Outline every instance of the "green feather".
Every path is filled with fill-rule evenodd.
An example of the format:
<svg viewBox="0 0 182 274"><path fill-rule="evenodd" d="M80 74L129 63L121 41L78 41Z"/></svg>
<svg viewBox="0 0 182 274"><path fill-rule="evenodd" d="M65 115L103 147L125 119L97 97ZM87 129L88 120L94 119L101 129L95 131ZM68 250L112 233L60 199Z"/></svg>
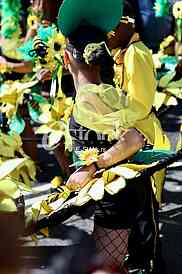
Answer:
<svg viewBox="0 0 182 274"><path fill-rule="evenodd" d="M42 26L41 24L39 28L38 27L37 35L43 42L47 43L49 39L53 37L57 32L56 31L56 27L53 23L53 25L46 27ZM35 59L35 57L31 57L29 54L30 51L33 50L33 39L31 38L26 42L22 44L22 46L17 49L22 55L24 60L29 61L34 61Z"/></svg>
<svg viewBox="0 0 182 274"><path fill-rule="evenodd" d="M24 131L25 127L25 122L21 116L17 113L16 114L12 119L9 126L10 131L9 132L10 136L13 132L17 132L15 133L20 134Z"/></svg>
<svg viewBox="0 0 182 274"><path fill-rule="evenodd" d="M31 93L32 97L33 97L33 101L39 104L42 104L47 103L47 99L44 97L40 95L35 93Z"/></svg>
<svg viewBox="0 0 182 274"><path fill-rule="evenodd" d="M21 53L22 57L25 61L32 61L36 58L35 57L31 57L29 54L29 50L30 52L33 48L33 40L32 38L30 39L26 42L22 44L23 45L18 48L17 47L17 51Z"/></svg>
<svg viewBox="0 0 182 274"><path fill-rule="evenodd" d="M46 27L42 25L40 25L39 30L38 28L37 34L43 42L48 42L49 39L55 35L56 35L57 32L56 27L53 23L51 26Z"/></svg>
<svg viewBox="0 0 182 274"><path fill-rule="evenodd" d="M30 103L28 103L28 108L29 114L31 118L34 122L39 122L39 117L41 113L40 110L33 107L32 107Z"/></svg>
<svg viewBox="0 0 182 274"><path fill-rule="evenodd" d="M2 0L1 5L1 33L2 37L6 39L10 39L15 35L19 36L21 31L20 30L20 17L21 1L19 0Z"/></svg>

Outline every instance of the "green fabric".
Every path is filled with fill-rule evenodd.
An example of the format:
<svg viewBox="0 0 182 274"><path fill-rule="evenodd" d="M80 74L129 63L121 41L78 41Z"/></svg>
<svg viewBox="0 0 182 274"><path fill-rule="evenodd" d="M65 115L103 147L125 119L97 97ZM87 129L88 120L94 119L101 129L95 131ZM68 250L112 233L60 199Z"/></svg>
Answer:
<svg viewBox="0 0 182 274"><path fill-rule="evenodd" d="M59 11L58 18L58 26L62 33L67 36L72 32L79 26L86 23L90 25L96 26L105 32L108 32L114 29L117 25L122 16L123 6L123 0L84 0L64 0Z"/></svg>
<svg viewBox="0 0 182 274"><path fill-rule="evenodd" d="M175 153L169 150L143 150L145 151L140 151L135 154L132 159L132 162L139 163L147 164L151 164L152 163L160 160L165 159L174 154L176 154Z"/></svg>
<svg viewBox="0 0 182 274"><path fill-rule="evenodd" d="M71 167L75 167L77 169L82 166L83 166L83 164L79 157L79 155L81 151L75 151L73 150L71 154L72 154L72 159L73 165L72 163Z"/></svg>
<svg viewBox="0 0 182 274"><path fill-rule="evenodd" d="M176 153L169 150L143 150L145 151L140 151L135 154L132 158L131 162L133 163L144 164L151 164L157 161L164 159L166 159L172 155L176 155L174 154ZM77 168L78 168L83 165L81 160L79 158L80 151L73 151L72 154L73 166Z"/></svg>

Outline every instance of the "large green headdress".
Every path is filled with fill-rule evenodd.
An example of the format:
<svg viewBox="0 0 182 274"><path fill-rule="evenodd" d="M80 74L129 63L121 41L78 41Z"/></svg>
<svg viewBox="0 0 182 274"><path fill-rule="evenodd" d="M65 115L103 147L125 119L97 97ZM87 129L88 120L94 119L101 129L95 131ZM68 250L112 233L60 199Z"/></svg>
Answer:
<svg viewBox="0 0 182 274"><path fill-rule="evenodd" d="M64 0L60 8L58 16L58 24L59 28L64 35L67 36L81 25L92 25L99 28L105 32L108 32L114 29L117 25L122 16L123 6L123 0Z"/></svg>

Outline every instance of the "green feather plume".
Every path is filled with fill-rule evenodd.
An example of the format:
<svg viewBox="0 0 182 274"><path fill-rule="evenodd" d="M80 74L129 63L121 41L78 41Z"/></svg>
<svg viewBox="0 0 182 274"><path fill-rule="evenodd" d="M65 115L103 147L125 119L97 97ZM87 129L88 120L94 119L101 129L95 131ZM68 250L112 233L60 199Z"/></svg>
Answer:
<svg viewBox="0 0 182 274"><path fill-rule="evenodd" d="M46 27L42 25L41 24L37 32L38 37L40 37L40 39L44 42L48 42L49 39L55 35L56 35L57 31L56 26L53 24L51 25L47 27Z"/></svg>
<svg viewBox="0 0 182 274"><path fill-rule="evenodd" d="M17 52L18 52L22 55L22 59L26 61L32 61L36 58L30 56L29 54L29 50L30 52L33 48L33 40L31 37L29 40L24 43L18 48L17 47Z"/></svg>
<svg viewBox="0 0 182 274"><path fill-rule="evenodd" d="M51 26L45 27L42 25L38 28L37 35L43 42L47 43L49 39L55 35L56 35L56 27L53 23ZM31 57L29 54L29 53L33 48L33 41L35 41L31 38L26 42L22 44L23 45L16 50L21 53L24 60L28 61L32 61L35 60L35 57Z"/></svg>
<svg viewBox="0 0 182 274"><path fill-rule="evenodd" d="M20 27L19 20L20 22L20 17L21 1L19 0L2 0L1 5L1 36L6 39L10 39L15 36L19 36L21 32Z"/></svg>

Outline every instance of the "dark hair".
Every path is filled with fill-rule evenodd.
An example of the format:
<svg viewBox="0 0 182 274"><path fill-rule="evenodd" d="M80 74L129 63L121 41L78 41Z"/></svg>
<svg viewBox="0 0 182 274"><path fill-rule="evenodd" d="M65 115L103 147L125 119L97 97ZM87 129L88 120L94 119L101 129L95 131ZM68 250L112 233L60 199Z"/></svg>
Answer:
<svg viewBox="0 0 182 274"><path fill-rule="evenodd" d="M101 46L93 51L90 55L88 59L88 64L91 65L98 65L100 66L101 74L101 78L103 82L109 84L113 84L114 72L113 65L114 67L114 62L112 57L109 53L106 45L105 42L107 39L107 35L103 31L98 28L94 26L86 25L79 27L68 36L68 42L67 49L71 52L73 56L78 62L86 64L85 60L83 56L84 51L87 45L93 43L101 43Z"/></svg>
<svg viewBox="0 0 182 274"><path fill-rule="evenodd" d="M141 35L141 29L142 23L140 14L140 10L138 1L134 0L124 0L124 5L123 14L124 16L128 16L135 19L135 27L136 31L140 33Z"/></svg>

